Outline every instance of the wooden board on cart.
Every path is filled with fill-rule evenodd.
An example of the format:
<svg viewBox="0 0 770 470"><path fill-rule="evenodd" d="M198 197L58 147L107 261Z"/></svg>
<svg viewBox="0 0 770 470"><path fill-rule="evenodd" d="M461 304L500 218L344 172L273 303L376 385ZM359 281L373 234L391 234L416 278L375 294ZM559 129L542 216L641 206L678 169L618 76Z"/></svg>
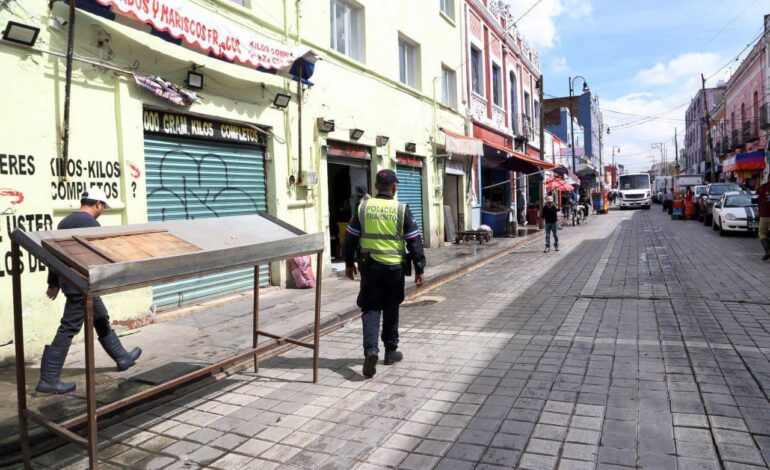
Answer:
<svg viewBox="0 0 770 470"><path fill-rule="evenodd" d="M473 241L477 240L479 244L483 244L484 242L489 243L492 238L492 232L482 230L478 231L469 230L471 231L457 231L455 239L455 243L458 244L462 241Z"/></svg>
<svg viewBox="0 0 770 470"><path fill-rule="evenodd" d="M70 265L83 274L87 274L91 266L175 255L200 251L200 248L161 229L132 232L115 233L102 235L76 236L51 240L43 240L43 245L63 261Z"/></svg>

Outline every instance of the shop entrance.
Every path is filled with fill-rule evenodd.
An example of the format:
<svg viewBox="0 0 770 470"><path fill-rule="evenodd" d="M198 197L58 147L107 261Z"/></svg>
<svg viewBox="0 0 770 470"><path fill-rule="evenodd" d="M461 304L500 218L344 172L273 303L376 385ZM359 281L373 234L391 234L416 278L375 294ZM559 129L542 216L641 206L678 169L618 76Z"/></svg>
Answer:
<svg viewBox="0 0 770 470"><path fill-rule="evenodd" d="M360 200L359 193L362 189L365 194L371 194L369 183L369 162L350 161L340 158L329 158L327 167L329 194L329 204L328 208L329 218L330 244L332 263L344 263L344 245L347 226ZM344 266L333 266L333 269L344 269Z"/></svg>
<svg viewBox="0 0 770 470"><path fill-rule="evenodd" d="M455 231L462 230L462 222L460 210L461 205L460 200L460 176L449 174L445 174L444 179L444 206L448 208L448 212L451 217L452 226ZM451 232L445 229L445 241L454 241L449 239ZM445 224L449 224L449 220L445 220Z"/></svg>

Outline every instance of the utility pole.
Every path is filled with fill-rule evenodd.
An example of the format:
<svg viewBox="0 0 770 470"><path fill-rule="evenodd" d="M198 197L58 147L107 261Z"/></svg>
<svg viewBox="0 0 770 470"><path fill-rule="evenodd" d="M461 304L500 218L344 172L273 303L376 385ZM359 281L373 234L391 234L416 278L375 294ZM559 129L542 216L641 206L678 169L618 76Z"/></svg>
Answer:
<svg viewBox="0 0 770 470"><path fill-rule="evenodd" d="M678 145L677 130L675 127L674 145L675 143L675 169L678 174L679 168L679 158Z"/></svg>
<svg viewBox="0 0 770 470"><path fill-rule="evenodd" d="M716 166L714 160L713 143L712 139L710 118L707 101L707 97L705 85L706 81L704 74L701 74L702 84L703 99L706 123L707 135L707 148L708 160L710 164L710 176L709 181L713 182L716 178L715 172Z"/></svg>

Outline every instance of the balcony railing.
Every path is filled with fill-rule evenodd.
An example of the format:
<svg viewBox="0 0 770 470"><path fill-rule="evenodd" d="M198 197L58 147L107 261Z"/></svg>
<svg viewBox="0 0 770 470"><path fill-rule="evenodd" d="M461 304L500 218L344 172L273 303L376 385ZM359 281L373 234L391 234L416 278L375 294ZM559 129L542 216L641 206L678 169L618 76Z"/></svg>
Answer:
<svg viewBox="0 0 770 470"><path fill-rule="evenodd" d="M530 141L534 140L534 129L531 116L525 114L521 114L521 125L522 123L521 130L522 134L526 141Z"/></svg>
<svg viewBox="0 0 770 470"><path fill-rule="evenodd" d="M740 132L739 130L735 129L731 131L730 148L731 149L736 149L741 147L742 145L740 137L741 137Z"/></svg>
<svg viewBox="0 0 770 470"><path fill-rule="evenodd" d="M770 107L767 103L761 106L760 110L759 125L761 129L766 129L770 128Z"/></svg>
<svg viewBox="0 0 770 470"><path fill-rule="evenodd" d="M742 141L745 143L754 142L752 141L758 140L758 134L756 125L756 121L750 119L745 121L742 125Z"/></svg>

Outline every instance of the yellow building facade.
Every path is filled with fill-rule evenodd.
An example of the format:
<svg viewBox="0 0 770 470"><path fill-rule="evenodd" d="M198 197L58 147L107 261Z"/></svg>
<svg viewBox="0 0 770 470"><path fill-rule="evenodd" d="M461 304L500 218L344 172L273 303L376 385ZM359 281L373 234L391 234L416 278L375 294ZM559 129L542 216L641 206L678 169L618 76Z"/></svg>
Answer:
<svg viewBox="0 0 770 470"><path fill-rule="evenodd" d="M303 46L319 57L308 85L298 88L298 81L214 57L198 45L178 40L119 8L135 1L79 0L76 14L68 161L62 160L68 7L64 2L31 2L12 0L0 8L0 28L11 22L40 28L33 47L0 41L0 60L4 86L0 164L0 301L0 362L13 357L9 234L14 228L48 231L79 204L80 194L92 184L103 188L114 204L100 220L103 225L131 224L157 220L225 216L265 210L302 230L327 233L326 266L339 267L345 220L354 208L356 186L373 193L374 174L382 168L396 169L402 182L401 195L418 214L427 246L438 247L445 242L445 206L451 208L455 225L466 226L470 217L467 204L471 162L445 153L443 129L461 134L467 130L460 9L454 2L324 0L305 2L270 0L235 2L223 0L150 0L147 6L192 4L191 16L226 25L291 49ZM238 289L245 280L239 274L105 297L113 322L152 317L156 310L198 302ZM64 301L45 298L47 269L29 256L24 258L22 283L27 355L36 356L55 333ZM202 85L192 105L178 105L139 84L149 76L185 87L202 76ZM263 284L285 285L289 276L283 262L264 271ZM288 107L280 108L280 94L289 97Z"/></svg>

